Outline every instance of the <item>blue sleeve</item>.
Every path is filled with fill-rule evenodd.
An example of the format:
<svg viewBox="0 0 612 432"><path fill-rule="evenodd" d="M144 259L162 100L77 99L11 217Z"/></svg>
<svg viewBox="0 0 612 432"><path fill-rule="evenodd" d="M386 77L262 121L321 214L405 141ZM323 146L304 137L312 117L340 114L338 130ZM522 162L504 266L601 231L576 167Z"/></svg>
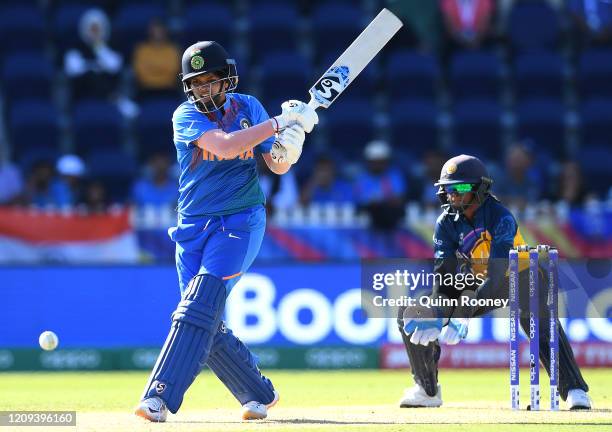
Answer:
<svg viewBox="0 0 612 432"><path fill-rule="evenodd" d="M251 107L251 114L254 125L264 122L270 118L264 107L262 105L257 99L253 97L250 105ZM269 153L273 144L275 140L275 136L272 136L255 147L255 153Z"/></svg>
<svg viewBox="0 0 612 432"><path fill-rule="evenodd" d="M174 136L174 142L179 151L188 148L189 144L195 141L206 132L210 130L217 129L218 127L201 114L194 109L186 109L182 106L175 111L172 119Z"/></svg>
<svg viewBox="0 0 612 432"><path fill-rule="evenodd" d="M455 253L458 248L458 245L445 228L443 224L444 219L442 216L437 220L433 236L434 250L434 258L438 259L455 258L456 254Z"/></svg>
<svg viewBox="0 0 612 432"><path fill-rule="evenodd" d="M501 217L493 227L491 245L490 258L507 258L510 250L513 246L518 227L514 217L508 212Z"/></svg>

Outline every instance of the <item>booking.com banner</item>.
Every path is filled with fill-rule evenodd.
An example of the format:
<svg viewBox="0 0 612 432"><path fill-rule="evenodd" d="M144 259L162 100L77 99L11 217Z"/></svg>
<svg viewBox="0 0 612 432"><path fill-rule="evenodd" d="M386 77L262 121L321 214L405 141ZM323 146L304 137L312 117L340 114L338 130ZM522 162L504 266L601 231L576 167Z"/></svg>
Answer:
<svg viewBox="0 0 612 432"><path fill-rule="evenodd" d="M162 345L170 325L170 316L179 299L175 269L171 267L30 267L0 268L0 348L35 348L41 331L52 330L58 334L62 348L91 348L158 347ZM401 341L395 318L367 318L361 309L360 264L264 266L256 267L246 274L230 295L226 308L226 322L249 346L273 347L346 346L378 347ZM585 314L582 318L562 319L570 340L577 342L590 341L612 342L612 321L608 313L599 317ZM487 318L472 320L466 343L506 342L508 337L508 320ZM606 275L597 293L600 310L612 311L612 276Z"/></svg>

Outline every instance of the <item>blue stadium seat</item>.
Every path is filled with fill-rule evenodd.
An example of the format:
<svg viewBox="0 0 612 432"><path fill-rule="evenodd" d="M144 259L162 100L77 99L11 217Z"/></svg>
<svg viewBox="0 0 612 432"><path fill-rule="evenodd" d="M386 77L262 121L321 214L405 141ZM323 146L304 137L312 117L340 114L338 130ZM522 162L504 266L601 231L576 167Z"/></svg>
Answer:
<svg viewBox="0 0 612 432"><path fill-rule="evenodd" d="M526 51L549 50L555 49L559 39L560 24L559 19L554 9L546 1L536 0L523 0L525 1L516 2L509 15L507 25L510 42L515 51Z"/></svg>
<svg viewBox="0 0 612 432"><path fill-rule="evenodd" d="M261 69L261 97L271 106L288 99L301 97L304 98L314 79L309 62L302 56L297 53L291 51L289 52L270 54L264 57L260 65Z"/></svg>
<svg viewBox="0 0 612 432"><path fill-rule="evenodd" d="M612 49L593 49L584 52L579 59L578 70L578 80L581 96L585 99L592 97L607 97L612 98L612 80L609 78L612 77Z"/></svg>
<svg viewBox="0 0 612 432"><path fill-rule="evenodd" d="M612 99L608 98L598 98L589 100L582 105L581 114L581 129L583 145L606 144L612 147Z"/></svg>
<svg viewBox="0 0 612 432"><path fill-rule="evenodd" d="M563 95L564 75L565 65L563 60L559 54L548 52L540 52L536 53L532 52L518 56L515 62L515 74L517 95L519 99L527 97L546 97L562 99Z"/></svg>
<svg viewBox="0 0 612 432"><path fill-rule="evenodd" d="M500 106L496 100L476 99L464 100L455 104L454 109L454 117L453 134L454 140L453 147L456 153L461 153L472 154L487 159L494 159L498 158L502 150L502 112Z"/></svg>
<svg viewBox="0 0 612 432"><path fill-rule="evenodd" d="M551 156L558 157L564 156L566 152L565 131L565 109L562 103L557 100L551 99L530 99L522 102L517 106L518 128L519 136L528 137L533 140L538 151L544 152Z"/></svg>
<svg viewBox="0 0 612 432"><path fill-rule="evenodd" d="M92 150L111 149L118 149L122 147L123 143L123 120L116 106L105 101L93 100L85 100L75 104L73 118L73 135L76 152L82 155L89 154Z"/></svg>
<svg viewBox="0 0 612 432"><path fill-rule="evenodd" d="M89 175L92 179L99 180L105 185L111 202L117 202L121 203L126 201L129 195L131 189L131 185L135 178L138 172L138 167L134 158L124 152L115 150L99 150L92 151L87 159L87 165L89 168Z"/></svg>
<svg viewBox="0 0 612 432"><path fill-rule="evenodd" d="M440 78L440 68L438 62L434 56L411 51L399 51L391 54L388 59L385 71L386 83L389 95L395 98L426 98L435 99L438 82Z"/></svg>
<svg viewBox="0 0 612 432"><path fill-rule="evenodd" d="M450 77L452 94L456 99L477 98L498 98L500 91L500 83L502 68L500 60L494 53L488 52L461 52L452 57L450 68Z"/></svg>
<svg viewBox="0 0 612 432"><path fill-rule="evenodd" d="M313 12L312 21L312 34L314 38L315 52L322 58L335 54L335 59L343 52L365 27L365 17L359 7L349 3L336 2L322 4Z"/></svg>
<svg viewBox="0 0 612 432"><path fill-rule="evenodd" d="M142 3L123 4L120 8L113 19L111 36L113 43L113 47L121 52L126 60L130 58L134 47L138 43L145 40L147 37L149 23L156 18L163 19L165 15L165 11L163 7L159 5Z"/></svg>
<svg viewBox="0 0 612 432"><path fill-rule="evenodd" d="M582 146L578 153L578 161L582 167L587 186L587 190L593 191L598 194L600 199L605 199L610 189L612 182L612 174L610 168L610 148L609 144L604 145L600 145Z"/></svg>
<svg viewBox="0 0 612 432"><path fill-rule="evenodd" d="M438 146L439 142L438 129L438 123L439 109L433 101L425 99L426 100L397 100L391 106L389 112L389 125L392 141L393 148L399 153L409 153L415 157L419 157L427 150Z"/></svg>
<svg viewBox="0 0 612 432"><path fill-rule="evenodd" d="M12 101L21 98L34 98L51 99L52 86L54 75L54 70L52 62L38 51L30 51L12 54L5 57L2 69L2 82L3 94L8 100Z"/></svg>
<svg viewBox="0 0 612 432"><path fill-rule="evenodd" d="M55 42L55 45L58 50L59 54L63 54L67 49L71 48L76 41L80 41L79 30L79 21L84 12L90 9L90 5L76 4L66 4L59 6L54 15L52 21L53 21L52 30ZM61 55L57 58L62 59Z"/></svg>
<svg viewBox="0 0 612 432"><path fill-rule="evenodd" d="M290 50L295 51L297 43L298 18L298 14L294 5L277 3L273 4L265 3L264 4L252 5L250 14L249 27L249 42L253 53L257 52L262 53L266 52Z"/></svg>
<svg viewBox="0 0 612 432"><path fill-rule="evenodd" d="M228 7L224 5L212 4L203 4L201 3L189 8L185 11L184 24L182 35L184 49L197 41L214 40L221 44L231 55L235 55L232 50L234 25L235 20ZM269 41L272 46L275 41Z"/></svg>
<svg viewBox="0 0 612 432"><path fill-rule="evenodd" d="M41 53L45 46L45 25L44 16L38 8L31 6L0 7L0 52L7 52L21 50L39 50Z"/></svg>
<svg viewBox="0 0 612 432"><path fill-rule="evenodd" d="M18 159L23 155L29 152L42 150L54 152L59 150L60 133L59 112L51 102L39 98L33 99L18 101L10 106L8 118L8 128L14 156Z"/></svg>
<svg viewBox="0 0 612 432"><path fill-rule="evenodd" d="M346 98L342 97L327 111L321 113L320 116L323 119L327 133L327 146L330 151L337 155L341 155L341 159L354 162L361 160L364 146L374 137L374 128L373 119L376 112L369 99L353 98Z"/></svg>
<svg viewBox="0 0 612 432"><path fill-rule="evenodd" d="M173 144L173 130L171 122L172 114L181 101L171 98L158 98L154 99L150 99L140 105L140 114L135 123L135 128L139 149L138 153L140 158L144 160L149 154L158 151L164 151L174 158L175 152L175 148Z"/></svg>

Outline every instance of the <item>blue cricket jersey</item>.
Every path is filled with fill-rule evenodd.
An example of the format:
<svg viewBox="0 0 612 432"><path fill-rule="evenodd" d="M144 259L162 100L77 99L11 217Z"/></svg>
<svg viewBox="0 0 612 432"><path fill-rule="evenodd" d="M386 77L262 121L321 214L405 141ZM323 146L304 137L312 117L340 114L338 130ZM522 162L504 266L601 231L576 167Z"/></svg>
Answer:
<svg viewBox="0 0 612 432"><path fill-rule="evenodd" d="M193 142L206 132L213 129L220 129L227 133L243 129L262 122L270 118L261 104L256 98L249 95L231 93L226 95L227 99L223 109L209 114L200 113L192 103L184 102L174 111L173 118L174 142L181 171L179 182L179 195L177 211L183 217L206 215L223 215L236 213L253 206L265 203L265 197L260 187L257 173L255 156L259 153L269 153L275 137L269 138L251 150L233 159L223 160L196 146Z"/></svg>

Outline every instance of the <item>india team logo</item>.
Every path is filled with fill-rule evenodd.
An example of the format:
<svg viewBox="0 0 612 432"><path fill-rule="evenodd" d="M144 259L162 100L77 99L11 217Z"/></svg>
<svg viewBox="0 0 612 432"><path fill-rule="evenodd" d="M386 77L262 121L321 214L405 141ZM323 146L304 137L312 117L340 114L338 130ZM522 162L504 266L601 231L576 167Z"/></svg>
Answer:
<svg viewBox="0 0 612 432"><path fill-rule="evenodd" d="M201 69L204 65L204 60L202 56L197 55L192 57L191 62L190 62L193 69L197 70Z"/></svg>
<svg viewBox="0 0 612 432"><path fill-rule="evenodd" d="M330 68L313 87L314 91L311 88L311 92L316 101L325 107L330 105L341 92L350 84L349 72L350 73L348 66L336 66Z"/></svg>
<svg viewBox="0 0 612 432"><path fill-rule="evenodd" d="M241 129L246 129L252 126L249 120L245 118L244 118L240 120L240 125Z"/></svg>

